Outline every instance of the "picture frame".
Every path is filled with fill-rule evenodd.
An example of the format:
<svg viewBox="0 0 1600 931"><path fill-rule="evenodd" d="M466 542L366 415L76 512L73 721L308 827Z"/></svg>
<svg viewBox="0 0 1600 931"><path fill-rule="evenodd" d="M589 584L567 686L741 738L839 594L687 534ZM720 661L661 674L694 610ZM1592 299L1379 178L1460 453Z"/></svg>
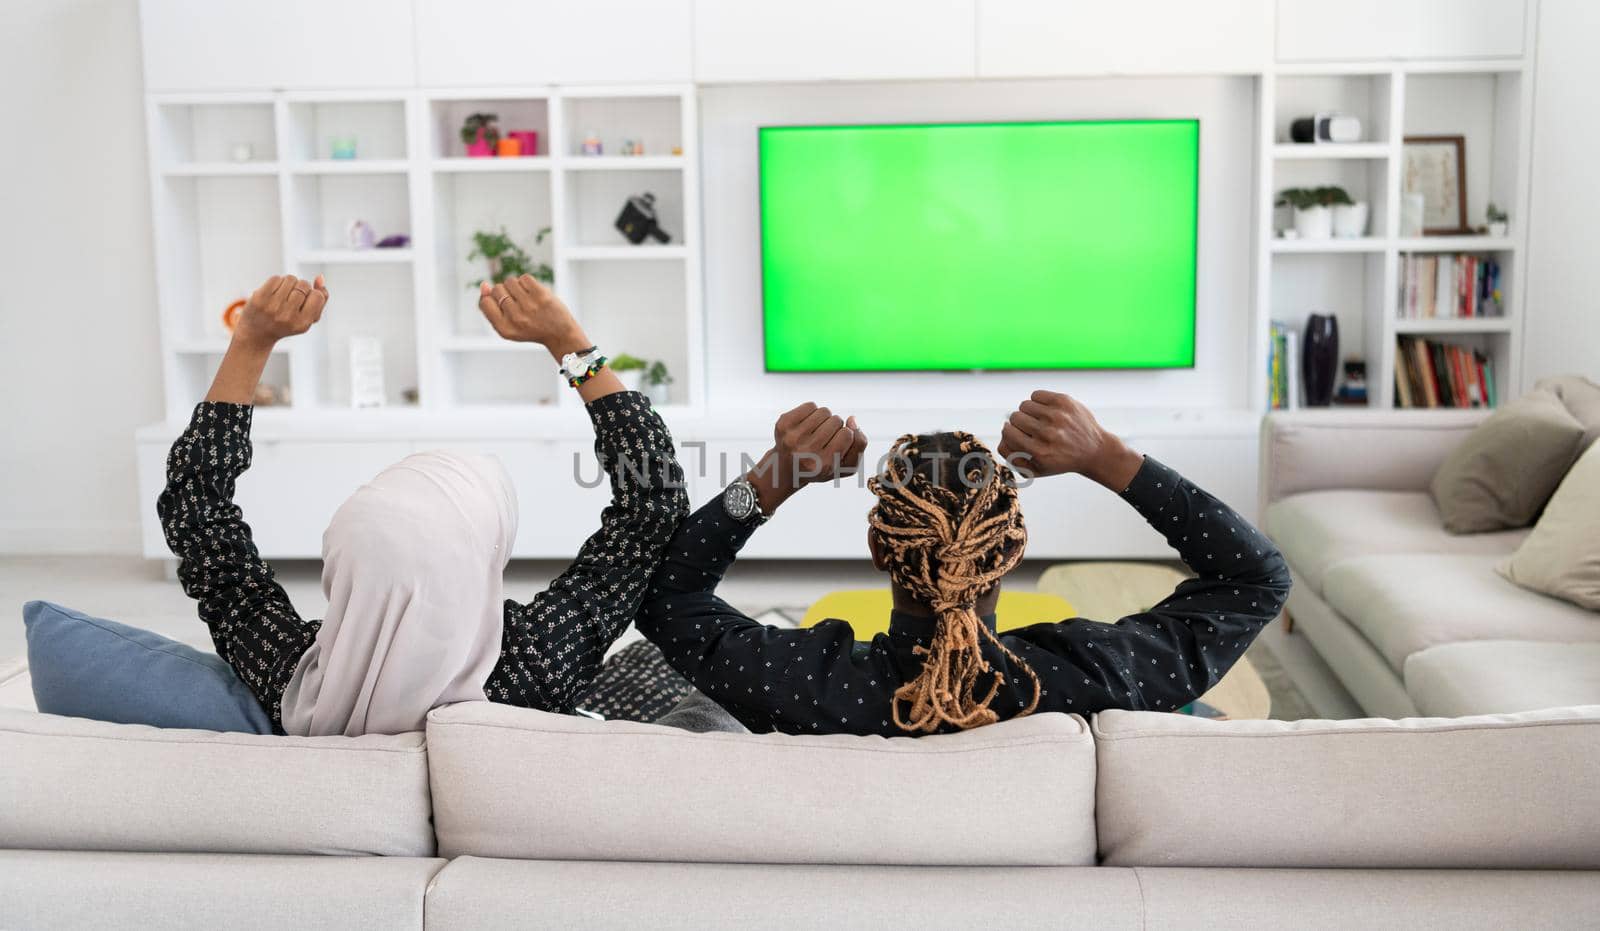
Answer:
<svg viewBox="0 0 1600 931"><path fill-rule="evenodd" d="M1464 235L1472 232L1467 222L1465 171L1465 140L1463 135L1404 136L1402 160L1402 191L1407 194L1420 194L1423 199L1422 235Z"/></svg>

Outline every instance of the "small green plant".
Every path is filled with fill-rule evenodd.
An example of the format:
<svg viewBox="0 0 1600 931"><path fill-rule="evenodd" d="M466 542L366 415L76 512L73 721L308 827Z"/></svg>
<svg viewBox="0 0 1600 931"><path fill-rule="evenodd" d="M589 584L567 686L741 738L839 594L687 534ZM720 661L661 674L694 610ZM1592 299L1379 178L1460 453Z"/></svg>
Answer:
<svg viewBox="0 0 1600 931"><path fill-rule="evenodd" d="M650 364L644 376L644 384L651 386L662 386L671 385L674 381L663 361L657 360Z"/></svg>
<svg viewBox="0 0 1600 931"><path fill-rule="evenodd" d="M615 372L623 372L647 369L647 361L625 353L620 353L608 360L609 367Z"/></svg>
<svg viewBox="0 0 1600 931"><path fill-rule="evenodd" d="M553 270L545 263L536 263L529 254L512 240L508 232L503 227L497 232L478 231L473 234L474 249L468 255L469 260L484 259L488 262L490 274L489 279L478 279L470 283L469 288L477 288L486 280L496 285L510 278L527 274L547 284L553 283ZM546 227L536 234L535 245L541 244L552 229Z"/></svg>
<svg viewBox="0 0 1600 931"><path fill-rule="evenodd" d="M1487 223L1501 223L1508 222L1509 216L1494 203L1490 202L1487 206L1485 215Z"/></svg>
<svg viewBox="0 0 1600 931"><path fill-rule="evenodd" d="M1350 196L1341 186L1324 186L1315 188L1290 188L1280 192L1276 205L1281 206L1287 205L1299 209L1305 209L1316 206L1346 205L1352 203Z"/></svg>
<svg viewBox="0 0 1600 931"><path fill-rule="evenodd" d="M496 145L500 137L497 121L497 114L491 113L473 113L466 118L460 132L461 138L464 144L471 145L477 141L480 129L486 143L492 147Z"/></svg>

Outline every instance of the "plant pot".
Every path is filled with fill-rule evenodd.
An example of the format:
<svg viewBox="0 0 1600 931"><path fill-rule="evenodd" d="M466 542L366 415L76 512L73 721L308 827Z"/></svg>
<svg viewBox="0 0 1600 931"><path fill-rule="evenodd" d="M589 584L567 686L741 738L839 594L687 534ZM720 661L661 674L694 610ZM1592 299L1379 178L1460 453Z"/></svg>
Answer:
<svg viewBox="0 0 1600 931"><path fill-rule="evenodd" d="M503 137L498 141L495 154L499 157L519 157L522 153L521 143L519 139Z"/></svg>
<svg viewBox="0 0 1600 931"><path fill-rule="evenodd" d="M1339 356L1339 337L1337 319L1331 315L1311 314L1307 321L1303 335L1302 358L1302 375L1305 405L1309 407L1324 407L1330 404L1333 396Z"/></svg>
<svg viewBox="0 0 1600 931"><path fill-rule="evenodd" d="M642 389L644 373L642 368L617 372L612 370L627 391L638 391Z"/></svg>
<svg viewBox="0 0 1600 931"><path fill-rule="evenodd" d="M477 141L466 144L466 155L469 157L490 157L494 154L490 145L480 137Z"/></svg>
<svg viewBox="0 0 1600 931"><path fill-rule="evenodd" d="M1503 221L1492 222L1487 224L1488 232L1489 237L1502 238L1508 235L1508 222Z"/></svg>
<svg viewBox="0 0 1600 931"><path fill-rule="evenodd" d="M1300 239L1326 239L1332 236L1332 214L1328 207L1321 205L1315 205L1310 207L1294 209L1294 227Z"/></svg>
<svg viewBox="0 0 1600 931"><path fill-rule="evenodd" d="M659 407L668 404L670 400L670 385L663 383L645 385L644 392L654 406Z"/></svg>
<svg viewBox="0 0 1600 931"><path fill-rule="evenodd" d="M1336 238L1357 238L1365 236L1369 215L1369 205L1363 201L1352 204L1344 204L1336 205L1331 208L1332 232Z"/></svg>

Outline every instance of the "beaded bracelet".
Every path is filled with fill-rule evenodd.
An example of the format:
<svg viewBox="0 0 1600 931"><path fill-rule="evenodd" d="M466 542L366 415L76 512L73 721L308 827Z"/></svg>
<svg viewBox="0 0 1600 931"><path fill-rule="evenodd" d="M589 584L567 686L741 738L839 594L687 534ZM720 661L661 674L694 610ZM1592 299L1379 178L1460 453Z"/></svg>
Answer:
<svg viewBox="0 0 1600 931"><path fill-rule="evenodd" d="M606 365L608 360L605 356L597 356L582 373L568 376L568 382L571 387L577 388L596 375Z"/></svg>

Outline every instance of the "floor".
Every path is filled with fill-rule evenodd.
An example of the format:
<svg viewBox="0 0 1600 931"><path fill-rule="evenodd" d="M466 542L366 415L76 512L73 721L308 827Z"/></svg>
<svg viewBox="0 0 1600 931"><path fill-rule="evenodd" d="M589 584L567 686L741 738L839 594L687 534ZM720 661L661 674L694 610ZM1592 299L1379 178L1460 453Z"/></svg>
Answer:
<svg viewBox="0 0 1600 931"><path fill-rule="evenodd" d="M30 599L52 600L94 615L110 618L200 646L209 647L208 637L177 581L168 578L162 564L125 556L0 556L0 619L0 653L0 663L24 655L27 646L19 609ZM864 561L746 561L735 566L718 592L729 602L754 617L779 608L793 614L829 591L845 588L872 588L884 585L884 576ZM1308 717L1360 717L1360 713L1301 637L1284 633L1275 621L1248 653L1272 694L1273 718L1293 720ZM303 615L320 616L326 603L320 590L318 562L289 561L276 565L279 580ZM566 564L553 561L518 561L507 571L507 597L527 598L543 588ZM1042 572L1052 563L1025 561L1007 581L1018 590L1033 591ZM639 637L631 630L617 644L618 648Z"/></svg>

